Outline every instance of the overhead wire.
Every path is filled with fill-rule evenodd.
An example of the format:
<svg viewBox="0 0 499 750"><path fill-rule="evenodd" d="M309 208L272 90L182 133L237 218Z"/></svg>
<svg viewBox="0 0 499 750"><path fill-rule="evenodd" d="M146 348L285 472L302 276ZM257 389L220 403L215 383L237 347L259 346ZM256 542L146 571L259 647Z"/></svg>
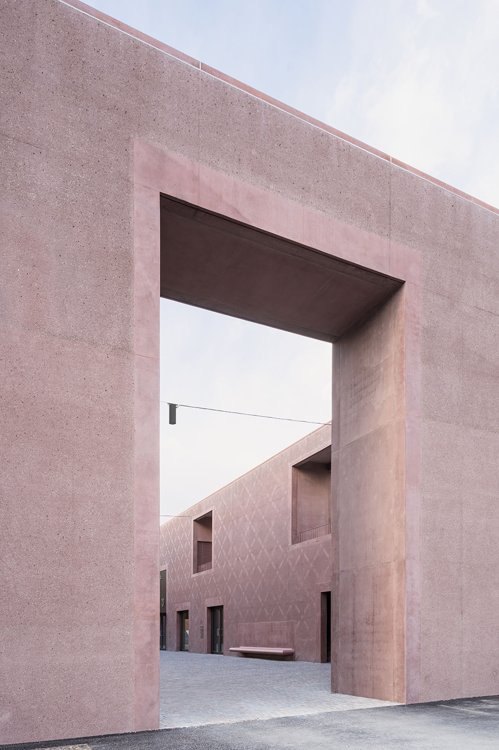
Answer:
<svg viewBox="0 0 499 750"><path fill-rule="evenodd" d="M160 400L160 404L167 405L170 407L174 406L176 411L177 408L184 408L214 412L219 413L228 414L281 421L308 424L319 426L331 425L331 422L319 422L315 421L261 414L214 408L195 405L177 404ZM193 517L188 515L166 514L160 514L160 518L191 518Z"/></svg>
<svg viewBox="0 0 499 750"><path fill-rule="evenodd" d="M330 424L330 422L323 422L292 418L270 415L244 412L196 405L176 404L172 402L160 401L161 404L172 406L179 408L184 408L228 414L281 421L309 424L319 426L324 426Z"/></svg>

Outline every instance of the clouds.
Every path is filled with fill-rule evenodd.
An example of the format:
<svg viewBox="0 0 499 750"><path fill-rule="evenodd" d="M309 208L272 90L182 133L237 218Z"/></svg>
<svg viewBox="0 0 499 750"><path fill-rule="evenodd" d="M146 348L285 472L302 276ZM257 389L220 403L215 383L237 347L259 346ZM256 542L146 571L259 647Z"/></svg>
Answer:
<svg viewBox="0 0 499 750"><path fill-rule="evenodd" d="M182 0L93 0L97 7L183 51L359 139L484 200L499 205L499 173L496 165L499 148L499 0L287 0L255 0L251 4L240 0Z"/></svg>
<svg viewBox="0 0 499 750"><path fill-rule="evenodd" d="M491 157L499 151L499 101L498 97L499 41L499 2L495 0L477 0L473 3L444 0L421 0L413 4L392 0L379 4L363 0L356 4L352 20L350 42L351 56L345 72L337 82L325 117L330 123L412 165L493 203L499 203L499 170L494 166L491 175Z"/></svg>

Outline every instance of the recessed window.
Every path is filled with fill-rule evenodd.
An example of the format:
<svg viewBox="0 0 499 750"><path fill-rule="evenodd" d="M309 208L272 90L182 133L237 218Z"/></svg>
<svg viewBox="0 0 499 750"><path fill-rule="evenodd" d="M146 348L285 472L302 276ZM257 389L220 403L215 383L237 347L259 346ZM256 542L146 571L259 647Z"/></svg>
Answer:
<svg viewBox="0 0 499 750"><path fill-rule="evenodd" d="M212 569L212 553L213 517L212 510L204 515L198 518L193 521L193 572L197 573Z"/></svg>
<svg viewBox="0 0 499 750"><path fill-rule="evenodd" d="M292 543L296 544L323 536L331 532L331 448L328 447L292 467Z"/></svg>

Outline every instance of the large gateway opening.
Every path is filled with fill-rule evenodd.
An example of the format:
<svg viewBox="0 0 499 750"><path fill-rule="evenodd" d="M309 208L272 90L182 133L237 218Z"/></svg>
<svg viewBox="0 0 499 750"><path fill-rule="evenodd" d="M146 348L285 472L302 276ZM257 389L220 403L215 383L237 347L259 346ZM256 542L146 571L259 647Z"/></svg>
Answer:
<svg viewBox="0 0 499 750"><path fill-rule="evenodd" d="M166 577L165 606L161 613L161 727L260 717L262 700L266 703L265 716L281 715L282 706L273 708L271 697L282 682L293 713L331 709L335 699L330 690L330 661L334 671L334 605L333 574L335 546L331 427L331 344L376 310L400 286L398 282L191 205L163 196L161 200L161 295L171 301L162 304L161 360L162 364L162 515L160 567ZM273 363L265 338L271 334L301 340L294 362ZM259 345L254 337L242 354L229 324L245 326L266 332ZM239 368L251 369L253 359L262 357L265 379L248 385L233 362L239 358ZM290 406L277 408L280 398L264 399L273 375ZM269 441L270 428L264 418L287 421L288 431ZM205 696L226 686L215 716ZM197 377L198 391L188 389L195 377L178 366L182 355ZM210 365L202 358L204 329L213 357ZM190 701L176 700L184 674ZM175 334L167 323L172 316L183 321ZM327 398L305 398L320 389L327 392ZM252 432L258 448L253 452L247 435ZM244 420L252 415L258 424L250 429ZM220 457L227 471L213 472ZM193 701L192 686L196 683L203 687ZM302 369L302 381L295 379L293 369ZM324 371L317 379L317 361Z"/></svg>

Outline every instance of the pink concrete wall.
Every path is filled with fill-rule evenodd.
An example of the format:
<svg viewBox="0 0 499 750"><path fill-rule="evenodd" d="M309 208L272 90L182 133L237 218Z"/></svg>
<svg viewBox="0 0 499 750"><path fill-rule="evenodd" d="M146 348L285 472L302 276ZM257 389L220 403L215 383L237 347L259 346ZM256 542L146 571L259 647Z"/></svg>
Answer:
<svg viewBox="0 0 499 750"><path fill-rule="evenodd" d="M421 394L421 502L418 537L419 595L419 664L410 673L409 697L417 701L499 693L499 544L499 477L497 467L499 452L499 253L499 222L497 213L479 207L421 181L414 182L408 174L397 171L392 181L392 238L410 242L422 257L421 286L422 314L420 324L421 356L420 372Z"/></svg>
<svg viewBox="0 0 499 750"><path fill-rule="evenodd" d="M331 536L327 535L295 545L291 544L292 500L292 465L330 444L331 428L326 425L227 486L183 512L194 519L212 509L213 515L213 561L211 570L193 574L192 546L193 524L191 518L174 518L161 525L160 568L167 568L167 648L174 651L177 647L176 612L188 605L190 621L190 650L205 653L210 650L207 634L207 607L224 605L224 653L232 646L253 644L240 642L240 638L265 639L252 645L294 647L298 659L320 662L320 592L331 590ZM284 637L289 640L285 643L276 641Z"/></svg>
<svg viewBox="0 0 499 750"><path fill-rule="evenodd" d="M109 58L119 40L105 27L57 2L2 3L1 43L2 99L1 305L0 544L0 744L155 728L158 724L157 604L158 532L158 396L157 335L150 358L137 318L140 271L133 264L130 133L136 126L126 114L124 79L108 90ZM156 304L159 308L159 261Z"/></svg>
<svg viewBox="0 0 499 750"><path fill-rule="evenodd" d="M333 569L335 584L333 599L339 603L333 610L333 629L338 629L338 638L333 639L333 689L338 692L405 701L405 491L404 294L403 288L368 323L335 343L333 377L335 399L333 409L336 416L333 429L333 506L332 529L335 541ZM370 670L365 669L366 662L372 666Z"/></svg>
<svg viewBox="0 0 499 750"><path fill-rule="evenodd" d="M379 426L387 447L386 468L403 487L401 504L396 484L382 500L389 512L390 544L398 551L401 514L405 529L404 573L381 598L374 594L378 579L367 579L359 548L347 563L375 606L371 629L362 630L363 610L356 610L352 646L357 686L378 685L365 655L365 638L397 638L382 647L388 658L376 666L400 676L400 658L405 662L404 698L418 700L497 692L498 545L497 474L497 387L498 213L318 123L230 83L212 70L54 0L4 0L0 27L2 179L1 376L1 541L0 742L17 742L155 727L158 721L157 642L157 417L159 254L159 187L164 184L161 158L172 167L169 193L347 260L404 280L403 309L387 316L403 323L403 436L395 438L396 419ZM355 418L370 426L349 445L339 436L338 477L344 457L362 467L361 487L382 489L384 480L372 458L361 464L362 450L377 446L377 418L367 397ZM132 157L138 141L154 147L155 161L143 172ZM372 534L375 566L389 565L379 551L384 525L377 520ZM347 538L333 552L338 578L345 580ZM393 360L385 381L380 361L373 382L393 393ZM353 396L348 377L335 395L336 411ZM339 348L361 362L354 333ZM347 620L352 589L338 588ZM345 477L338 498L343 507L353 488ZM370 329L385 340L382 312ZM395 624L387 630L388 610L394 612ZM369 512L376 506L363 488ZM399 598L404 598L404 618L399 618ZM381 673L380 691L389 683ZM397 555L388 567L397 570Z"/></svg>

